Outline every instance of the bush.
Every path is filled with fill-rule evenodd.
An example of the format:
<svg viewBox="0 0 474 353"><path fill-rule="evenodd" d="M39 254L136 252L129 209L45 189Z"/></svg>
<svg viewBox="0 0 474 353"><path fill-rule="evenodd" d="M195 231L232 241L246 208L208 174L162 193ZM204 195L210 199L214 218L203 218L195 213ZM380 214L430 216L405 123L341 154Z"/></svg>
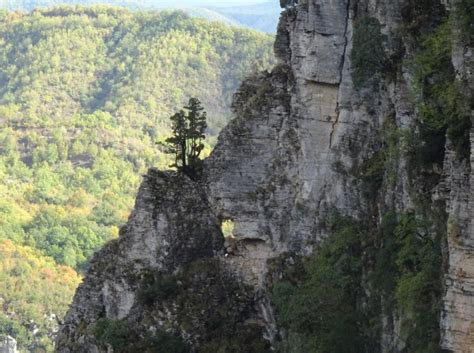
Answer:
<svg viewBox="0 0 474 353"><path fill-rule="evenodd" d="M138 300L142 303L146 305L152 305L159 301L166 300L174 296L178 293L179 289L177 282L177 278L170 276L160 276L153 274L146 274L143 279L138 294Z"/></svg>
<svg viewBox="0 0 474 353"><path fill-rule="evenodd" d="M402 15L405 31L415 37L418 37L433 30L445 16L445 11L444 7L441 3L441 1L425 0L405 0L402 10Z"/></svg>
<svg viewBox="0 0 474 353"><path fill-rule="evenodd" d="M461 0L458 4L455 14L459 20L461 25L460 31L461 33L461 39L468 44L474 44L474 0Z"/></svg>
<svg viewBox="0 0 474 353"><path fill-rule="evenodd" d="M150 336L146 338L145 343L145 347L141 347L142 349L144 348L146 352L151 351L157 353L188 353L189 350L183 341L181 337L172 335L172 334L162 331L158 331L154 336Z"/></svg>
<svg viewBox="0 0 474 353"><path fill-rule="evenodd" d="M377 19L368 16L364 16L354 21L354 28L353 45L351 53L351 59L353 68L352 75L355 88L362 88L372 81L374 77L382 72L386 63L386 55L383 47L384 37L381 32L381 26Z"/></svg>
<svg viewBox="0 0 474 353"><path fill-rule="evenodd" d="M404 214L399 217L398 224L394 232L399 248L396 262L398 269L395 294L397 305L402 315L402 331L408 351L415 353L432 353L441 352L438 345L440 328L439 324L442 290L442 260L440 235L430 233L430 222L417 218L412 214Z"/></svg>
<svg viewBox="0 0 474 353"><path fill-rule="evenodd" d="M93 332L98 342L103 345L110 345L114 350L118 350L123 348L127 346L128 342L129 333L128 326L127 322L123 320L115 320L99 319L94 326Z"/></svg>
<svg viewBox="0 0 474 353"><path fill-rule="evenodd" d="M421 121L420 132L420 141L418 149L419 161L442 163L444 155L444 136L448 136L454 147L456 154L459 159L469 158L470 152L469 132L471 127L470 116L470 108L466 98L463 94L460 82L456 81L455 72L451 59L452 46L451 41L451 22L447 21L436 28L434 32L424 38L421 49L416 55L414 61L414 76L415 86L420 96L418 109Z"/></svg>
<svg viewBox="0 0 474 353"><path fill-rule="evenodd" d="M285 281L275 284L272 290L272 302L276 305L278 320L290 333L299 335L301 341L306 342L302 350L317 353L333 353L364 352L365 339L363 331L364 323L362 313L359 308L358 302L361 296L362 257L360 232L356 226L342 220L338 220L339 225L332 236L325 242L316 255L305 264L306 278L299 284L294 285Z"/></svg>

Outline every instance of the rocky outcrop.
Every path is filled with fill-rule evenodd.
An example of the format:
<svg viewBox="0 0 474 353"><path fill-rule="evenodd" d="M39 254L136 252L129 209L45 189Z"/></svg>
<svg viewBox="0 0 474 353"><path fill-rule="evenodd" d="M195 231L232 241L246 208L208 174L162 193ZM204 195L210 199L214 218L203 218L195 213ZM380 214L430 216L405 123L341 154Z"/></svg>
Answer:
<svg viewBox="0 0 474 353"><path fill-rule="evenodd" d="M16 340L12 337L10 336L6 336L8 337L2 338L0 336L0 353L18 353L17 348L17 344Z"/></svg>
<svg viewBox="0 0 474 353"><path fill-rule="evenodd" d="M332 234L328 220L336 213L366 225L367 231L377 229L388 212L426 217L430 222L429 231L440 234L447 244L445 252L445 291L440 327L443 349L457 353L472 353L474 310L474 242L473 159L470 164L457 155L449 138L440 159L421 167L414 164L415 145L425 149L424 142L415 143L420 137L420 115L414 97L413 57L420 49L419 34L432 31L446 11L445 5L436 1L429 5L431 16L419 16L419 4L406 0L300 0L296 6L290 6L281 16L275 48L279 63L271 72L261 73L245 81L235 96L233 107L235 117L222 132L217 145L205 163L202 181L194 182L181 175L150 170L140 190L135 209L117 241L110 244L97 254L66 318L58 340L58 352L131 351L153 343L163 332L181 340L192 352L208 352L218 348L234 352L264 352L284 334L275 321L273 308L267 297L269 263L278 258L309 255ZM367 20L378 39L383 63L375 63L367 52L367 80L363 86L354 81L352 55L356 26ZM377 351L390 353L407 351L406 333L402 333L400 312L394 307L380 309L381 328ZM126 321L133 339L123 348L116 348L95 330L102 321ZM465 94L472 92L472 48L457 42L452 59L459 81L468 82ZM234 223L231 251L225 252L220 224L228 220ZM232 338L240 335L247 338L236 343ZM271 273L282 274L284 265ZM370 297L371 288L364 288L366 297Z"/></svg>
<svg viewBox="0 0 474 353"><path fill-rule="evenodd" d="M214 214L208 203L202 186L183 175L161 172L151 169L146 176L137 197L135 208L126 226L121 230L120 239L109 244L96 255L85 280L78 290L71 308L62 327L57 344L58 352L101 352L113 348L117 351L134 352L143 349L152 349L163 335L169 340L184 340L183 346L190 345L193 352L205 346L210 349L226 340L231 340L229 326L248 339L249 344L259 344L263 339L263 323L258 314L255 291L241 283L217 260L223 253L224 239L220 230L220 221ZM115 331L109 332L109 327L115 327L121 322L126 325L128 341L120 345L112 339ZM104 338L98 332L100 323L108 336Z"/></svg>

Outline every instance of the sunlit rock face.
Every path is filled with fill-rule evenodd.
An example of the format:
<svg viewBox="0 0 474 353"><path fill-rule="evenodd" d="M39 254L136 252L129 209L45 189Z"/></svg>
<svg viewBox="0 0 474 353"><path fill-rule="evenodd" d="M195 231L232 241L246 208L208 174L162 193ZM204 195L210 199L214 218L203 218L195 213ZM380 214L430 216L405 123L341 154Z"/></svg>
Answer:
<svg viewBox="0 0 474 353"><path fill-rule="evenodd" d="M355 19L366 16L376 19L384 36L383 51L391 64L417 51L412 41L403 36L405 0L300 0L297 5L291 3L281 17L275 44L279 64L270 72L259 73L244 81L234 99L234 118L221 133L216 148L205 162L203 179L196 183L181 175L150 170L138 194L135 208L118 241L111 243L96 255L61 329L57 346L58 352L103 352L112 347L103 347L92 332L98 319L123 320L144 340L147 333L154 334L162 330L182 338L192 352L213 351L219 335L210 322L217 317L223 322L234 324L236 331L248 338L242 352L266 352L279 332L272 307L266 297L268 261L284 254L309 255L330 235L328 221L333 213L377 224L387 211L411 212L415 206L418 188L427 190L431 202L445 209L447 239L445 288L440 329L443 349L455 353L474 353L474 179L472 173L474 162L458 162L448 141L443 166L435 185L410 179L409 156L401 155L385 174L379 194L366 196L361 180L361 167L382 149L381 136L388 123L400 132L409 132L418 116L413 97L412 72L409 65L399 64L392 73L377 76L377 84L362 88L355 88L351 58ZM384 313L379 351L388 353L403 352L404 346L396 313ZM150 275L173 280L177 285L171 297L165 297L147 304L143 302L143 288ZM452 60L458 76L472 85L472 48L456 42ZM229 219L234 225L232 237L225 248L220 224ZM388 174L397 176L388 183Z"/></svg>
<svg viewBox="0 0 474 353"><path fill-rule="evenodd" d="M206 163L207 178L211 203L222 217L234 220L235 226L234 235L246 250L245 260L250 257L257 267L250 271L248 279L254 283L262 283L264 271L267 258L289 251L309 253L325 234L324 223L332 206L352 207L358 203L352 196L345 177L334 172L332 165L341 159L340 149L342 138L357 120L347 125L343 122L349 114L340 110L340 88L347 51L349 23L349 7L347 1L318 2L314 1L289 8L280 21L275 47L280 63L271 73L265 73L244 82L235 97L234 105L235 119L225 128L213 153Z"/></svg>

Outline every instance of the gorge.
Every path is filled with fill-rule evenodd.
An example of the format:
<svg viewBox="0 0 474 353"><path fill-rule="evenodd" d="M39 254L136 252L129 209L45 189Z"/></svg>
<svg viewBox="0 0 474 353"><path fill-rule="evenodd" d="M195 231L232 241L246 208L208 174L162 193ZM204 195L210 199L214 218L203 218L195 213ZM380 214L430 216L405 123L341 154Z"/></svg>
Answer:
<svg viewBox="0 0 474 353"><path fill-rule="evenodd" d="M56 345L57 352L270 352L341 352L474 353L474 186L471 118L473 113L473 33L474 13L472 0L434 1L392 0L302 0L283 11L274 48L279 63L272 69L247 78L233 98L234 119L222 131L215 149L206 160L202 180L192 181L180 173L150 169L141 186L134 209L118 240L111 241L95 256L61 328ZM221 227L225 221L233 224L232 245L224 238Z"/></svg>

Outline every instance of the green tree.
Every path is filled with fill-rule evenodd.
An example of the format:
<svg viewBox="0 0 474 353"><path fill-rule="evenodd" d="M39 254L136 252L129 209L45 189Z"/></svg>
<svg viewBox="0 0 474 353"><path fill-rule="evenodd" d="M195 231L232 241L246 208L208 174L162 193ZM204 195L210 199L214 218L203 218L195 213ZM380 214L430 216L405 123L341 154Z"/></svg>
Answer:
<svg viewBox="0 0 474 353"><path fill-rule="evenodd" d="M172 124L172 130L173 136L167 139L165 146L167 152L175 155L175 162L171 166L176 168L180 171L185 173L192 178L196 178L198 176L202 166L202 162L200 156L204 148L205 130L208 128L206 123L207 115L202 106L200 101L196 98L190 98L188 105L182 110L170 117Z"/></svg>

